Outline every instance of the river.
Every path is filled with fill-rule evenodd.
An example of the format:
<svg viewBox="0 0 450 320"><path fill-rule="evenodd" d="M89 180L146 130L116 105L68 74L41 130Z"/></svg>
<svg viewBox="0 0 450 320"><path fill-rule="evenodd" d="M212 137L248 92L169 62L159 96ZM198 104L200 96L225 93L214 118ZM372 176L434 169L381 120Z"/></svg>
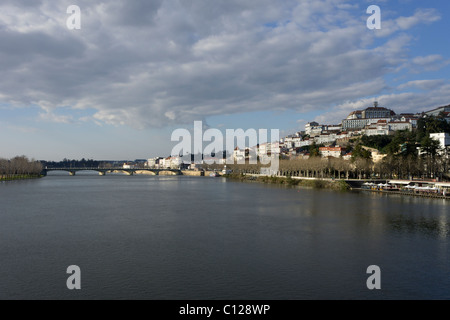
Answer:
<svg viewBox="0 0 450 320"><path fill-rule="evenodd" d="M390 195L287 188L273 185L234 182L212 177L93 175L80 173L74 176L51 174L43 179L0 183L0 299L321 299L450 299L450 201ZM81 290L67 290L67 266L76 265L81 268ZM366 285L367 267L377 265L381 270L381 290L369 290Z"/></svg>

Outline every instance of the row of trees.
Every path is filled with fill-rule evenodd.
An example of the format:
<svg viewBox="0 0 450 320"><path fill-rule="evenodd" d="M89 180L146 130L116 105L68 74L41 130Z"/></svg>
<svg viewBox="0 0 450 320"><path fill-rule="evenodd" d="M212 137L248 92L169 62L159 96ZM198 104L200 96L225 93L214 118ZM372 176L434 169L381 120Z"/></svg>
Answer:
<svg viewBox="0 0 450 320"><path fill-rule="evenodd" d="M26 156L18 156L11 159L4 159L0 158L0 179L9 179L19 177L39 176L43 169L42 164L38 161L28 159Z"/></svg>
<svg viewBox="0 0 450 320"><path fill-rule="evenodd" d="M449 160L446 157L432 158L426 156L416 157L410 155L405 157L389 155L382 161L375 163L371 159L357 158L350 160L345 160L341 158L328 158L312 157L308 159L286 160L281 160L280 162L278 174L284 176L293 176L315 178L358 179L414 179L412 178L431 179L438 178L441 180L450 180L448 173L450 166ZM227 165L227 169L231 169L236 173L249 173L260 174L262 165L241 164L243 165ZM223 165L214 164L216 165L205 165L204 169L211 170L222 170Z"/></svg>
<svg viewBox="0 0 450 320"><path fill-rule="evenodd" d="M350 161L339 158L328 158L312 157L308 159L284 160L280 160L279 165L278 175L287 176L293 176L315 178L355 179L369 177L371 174L372 161L364 159L358 159L354 161ZM235 173L247 173L260 174L262 166L257 164L243 164L239 165L227 165L227 169L231 170ZM224 166L215 164L213 165L205 165L205 169L210 170L220 170Z"/></svg>

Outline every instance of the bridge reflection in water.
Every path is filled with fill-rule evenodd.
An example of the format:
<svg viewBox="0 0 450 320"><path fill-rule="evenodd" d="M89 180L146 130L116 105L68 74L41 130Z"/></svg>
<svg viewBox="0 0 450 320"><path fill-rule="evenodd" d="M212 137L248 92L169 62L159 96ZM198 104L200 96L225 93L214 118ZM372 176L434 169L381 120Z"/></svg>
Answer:
<svg viewBox="0 0 450 320"><path fill-rule="evenodd" d="M174 175L180 175L182 174L181 170L177 169L155 169L145 168L125 169L121 167L116 168L47 168L43 169L41 174L45 176L50 172L59 171L64 171L69 172L70 176L75 176L77 172L82 171L94 171L98 172L100 176L104 176L108 173L124 173L131 176L135 174L144 172L148 173L152 173L155 175L165 174L165 175L169 174Z"/></svg>

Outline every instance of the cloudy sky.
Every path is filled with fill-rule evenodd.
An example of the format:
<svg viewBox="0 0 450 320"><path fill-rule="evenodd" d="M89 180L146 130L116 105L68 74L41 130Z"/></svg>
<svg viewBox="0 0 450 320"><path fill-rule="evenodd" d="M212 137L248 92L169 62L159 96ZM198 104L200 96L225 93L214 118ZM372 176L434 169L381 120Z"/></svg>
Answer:
<svg viewBox="0 0 450 320"><path fill-rule="evenodd" d="M285 134L304 129L305 123L314 120L324 123L339 123L350 111L370 106L374 100L398 113L422 111L450 103L450 44L448 36L450 29L450 2L439 0L422 1L404 0L362 1L330 0L111 0L106 1L82 0L1 0L0 8L0 157L11 157L21 153L38 159L59 160L63 158L132 159L169 154L175 143L170 141L172 131L177 128L193 129L193 120L202 120L206 126L217 128L257 128L279 129ZM381 30L368 30L366 23L370 15L366 11L371 4L381 7ZM67 25L69 5L77 5L81 10L81 30L68 30Z"/></svg>

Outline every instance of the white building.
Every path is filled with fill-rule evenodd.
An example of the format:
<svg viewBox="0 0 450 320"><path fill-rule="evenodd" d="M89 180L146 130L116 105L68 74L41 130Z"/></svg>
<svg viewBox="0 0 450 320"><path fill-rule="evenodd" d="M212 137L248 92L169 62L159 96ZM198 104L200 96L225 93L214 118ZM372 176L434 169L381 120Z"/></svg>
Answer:
<svg viewBox="0 0 450 320"><path fill-rule="evenodd" d="M337 146L335 147L325 147L319 148L319 153L320 153L322 157L333 157L338 158L342 156L340 155L343 155L346 149L342 147Z"/></svg>
<svg viewBox="0 0 450 320"><path fill-rule="evenodd" d="M286 137L283 141L282 146L283 146L288 149L294 149L300 147L301 147L302 141L303 141L301 137L295 136L289 136L291 137Z"/></svg>
<svg viewBox="0 0 450 320"><path fill-rule="evenodd" d="M259 147L256 152L258 157L259 157L260 161L265 162L271 161L272 157L279 157L281 150L279 149L283 148L283 144L281 144L278 142L274 142L272 143L268 143L260 144Z"/></svg>
<svg viewBox="0 0 450 320"><path fill-rule="evenodd" d="M411 122L407 121L401 121L397 122L390 122L389 125L389 129L392 131L396 131L407 130L412 131L413 127L413 125Z"/></svg>
<svg viewBox="0 0 450 320"><path fill-rule="evenodd" d="M135 169L136 165L132 163L124 163L123 165L123 169Z"/></svg>
<svg viewBox="0 0 450 320"><path fill-rule="evenodd" d="M387 120L380 120L376 123L374 123L366 126L362 131L365 135L369 136L380 135L389 135L390 131L390 129L388 125Z"/></svg>
<svg viewBox="0 0 450 320"><path fill-rule="evenodd" d="M430 138L439 141L440 145L441 148L445 148L449 146L450 146L450 134L448 133L432 133L431 135L430 133Z"/></svg>
<svg viewBox="0 0 450 320"><path fill-rule="evenodd" d="M450 105L446 106L444 106L436 108L432 110L425 112L425 114L429 116L433 116L437 117L438 116L442 113L446 113L450 112Z"/></svg>
<svg viewBox="0 0 450 320"><path fill-rule="evenodd" d="M401 114L399 119L403 122L410 122L413 128L415 128L417 127L417 123L419 118L419 116L412 114Z"/></svg>
<svg viewBox="0 0 450 320"><path fill-rule="evenodd" d="M145 165L145 167L154 169L155 168L159 168L159 161L164 158L159 157L154 158L148 159Z"/></svg>
<svg viewBox="0 0 450 320"><path fill-rule="evenodd" d="M183 160L182 162L182 157L178 156L173 156L171 157L170 158L170 168L173 169L180 169L180 165L181 167Z"/></svg>
<svg viewBox="0 0 450 320"><path fill-rule="evenodd" d="M413 127L411 122L402 121L390 122L386 119L384 120L379 120L375 123L370 124L365 127L362 131L362 133L368 136L381 135L386 135L393 134L395 131L406 130L412 131Z"/></svg>
<svg viewBox="0 0 450 320"><path fill-rule="evenodd" d="M308 138L300 142L299 143L297 147L299 148L301 147L308 146L312 145L314 140L312 139L308 139Z"/></svg>
<svg viewBox="0 0 450 320"><path fill-rule="evenodd" d="M242 150L236 147L233 152L233 158L235 162L240 162L245 161L245 151L243 148Z"/></svg>
<svg viewBox="0 0 450 320"><path fill-rule="evenodd" d="M310 136L313 137L313 136L321 134L323 130L323 126L318 124L317 122L310 122L305 125L305 134Z"/></svg>
<svg viewBox="0 0 450 320"><path fill-rule="evenodd" d="M432 133L431 135L430 133L430 138L439 142L440 153L443 154L447 154L449 153L450 145L450 134L448 133Z"/></svg>
<svg viewBox="0 0 450 320"><path fill-rule="evenodd" d="M362 129L368 125L376 123L380 120L387 120L388 123L395 116L395 112L389 109L382 107L378 107L378 102L374 102L374 106L363 110L352 111L346 119L342 121L342 130L353 130Z"/></svg>
<svg viewBox="0 0 450 320"><path fill-rule="evenodd" d="M328 125L324 126L326 131L335 131L340 132L342 129L342 125L340 124L338 125Z"/></svg>
<svg viewBox="0 0 450 320"><path fill-rule="evenodd" d="M337 140L338 135L336 134L324 134L324 133L320 135L315 137L314 140L316 143L317 144L321 144L332 143Z"/></svg>
<svg viewBox="0 0 450 320"><path fill-rule="evenodd" d="M175 157L169 157L161 159L160 158L159 164L159 168L162 169L179 169L181 164L182 164L182 158L178 156L173 156Z"/></svg>

